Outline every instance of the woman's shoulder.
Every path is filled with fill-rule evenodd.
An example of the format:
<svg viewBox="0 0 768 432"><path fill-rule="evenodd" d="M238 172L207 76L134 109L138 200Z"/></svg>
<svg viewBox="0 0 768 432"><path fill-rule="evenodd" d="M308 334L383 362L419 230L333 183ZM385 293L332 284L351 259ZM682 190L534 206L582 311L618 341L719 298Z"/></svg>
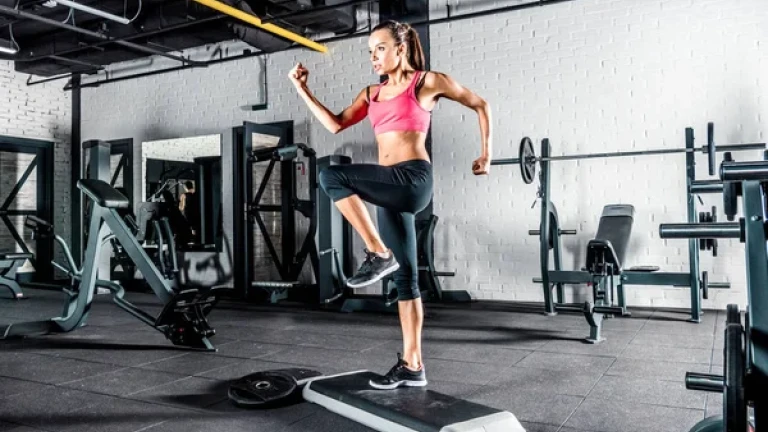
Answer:
<svg viewBox="0 0 768 432"><path fill-rule="evenodd" d="M447 74L439 71L430 70L426 71L420 71L419 81L420 87L433 88L438 88L442 86L449 78Z"/></svg>
<svg viewBox="0 0 768 432"><path fill-rule="evenodd" d="M447 78L448 78L448 74L440 71L430 70L423 71L419 71L419 78L425 82L436 83Z"/></svg>
<svg viewBox="0 0 768 432"><path fill-rule="evenodd" d="M366 102L370 102L371 98L371 97L375 95L377 90L381 85L382 84L371 84L373 85L368 85L363 88L361 92L364 96Z"/></svg>

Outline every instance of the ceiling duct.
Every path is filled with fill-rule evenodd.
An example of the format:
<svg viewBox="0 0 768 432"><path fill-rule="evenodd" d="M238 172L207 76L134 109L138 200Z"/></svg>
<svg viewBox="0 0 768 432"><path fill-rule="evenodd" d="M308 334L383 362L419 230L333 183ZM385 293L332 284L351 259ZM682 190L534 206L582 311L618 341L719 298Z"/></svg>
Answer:
<svg viewBox="0 0 768 432"><path fill-rule="evenodd" d="M187 0L143 0L142 12L132 23L124 25L80 12L75 12L75 22L77 27L166 53L238 39L261 51L274 52L292 46L292 42L220 14L211 9ZM13 26L14 36L21 49L14 58L17 71L46 77L68 73L95 70L108 65L146 57L151 54L109 42L106 38L97 38L27 19L23 19ZM336 33L355 32L356 25L354 5L312 13L311 8L338 3L344 0L290 0L286 2L225 0L233 6L266 19L288 14L285 18L274 20L274 24L301 35L316 33ZM38 2L29 2L29 7L24 8L22 0L22 10L70 25L69 9L64 7L48 8ZM98 1L76 0L80 3L114 13L123 12L124 0L108 0ZM128 16L134 16L136 1L129 1ZM0 5L16 6L16 0L0 0ZM0 22L13 20L17 17L0 15ZM290 13L302 11L293 18Z"/></svg>
<svg viewBox="0 0 768 432"><path fill-rule="evenodd" d="M355 6L346 6L330 9L326 8L347 2L346 0L293 0L270 2L265 2L258 0L241 0L242 3L247 3L258 16L265 17L267 21L282 26L305 27L307 31L322 32L331 32L337 34L344 34L356 31L357 24L355 12ZM318 8L322 8L316 12L311 11ZM269 18L276 17L276 19Z"/></svg>
<svg viewBox="0 0 768 432"><path fill-rule="evenodd" d="M232 22L232 30L235 34L237 38L265 52L275 52L287 48L294 43L268 32L263 31L250 25L244 24L239 21ZM258 15L246 1L234 1L232 5L246 12L256 15ZM303 34L305 29L282 25L282 27L297 34ZM231 3L226 0L225 3Z"/></svg>

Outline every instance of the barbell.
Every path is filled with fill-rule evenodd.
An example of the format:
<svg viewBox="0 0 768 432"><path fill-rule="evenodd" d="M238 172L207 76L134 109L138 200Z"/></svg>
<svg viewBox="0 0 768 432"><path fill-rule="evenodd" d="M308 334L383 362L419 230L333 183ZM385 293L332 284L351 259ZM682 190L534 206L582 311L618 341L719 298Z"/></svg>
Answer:
<svg viewBox="0 0 768 432"><path fill-rule="evenodd" d="M517 158L492 159L491 165L510 165L515 164L519 165L523 182L529 184L533 183L536 170L536 163L546 161L546 162L590 159L655 155L681 153L690 153L699 151L708 156L709 175L714 175L716 168L716 151L737 151L765 149L766 143L729 144L717 147L714 140L714 123L708 123L708 130L707 145L697 148L654 149L633 151L611 152L541 157L536 156L531 139L527 137L522 138L519 146Z"/></svg>

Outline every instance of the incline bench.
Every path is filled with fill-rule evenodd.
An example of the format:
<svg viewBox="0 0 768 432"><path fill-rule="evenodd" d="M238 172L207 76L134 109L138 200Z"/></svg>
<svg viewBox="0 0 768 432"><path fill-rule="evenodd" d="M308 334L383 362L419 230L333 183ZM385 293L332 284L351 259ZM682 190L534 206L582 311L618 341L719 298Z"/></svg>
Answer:
<svg viewBox="0 0 768 432"><path fill-rule="evenodd" d="M565 271L558 268L547 271L549 287L544 290L564 284L591 284L593 289L593 299L580 304L554 303L554 311L582 312L590 325L590 334L585 340L590 343L598 343L604 340L601 334L602 322L605 317L631 315L627 310L624 285L646 285L691 287L691 278L699 276L688 272L659 272L658 266L640 266L624 269L633 225L635 209L631 204L613 204L604 206L595 238L587 243L585 267L579 271ZM704 271L702 285L708 284L706 271ZM534 278L534 282L543 282L543 278ZM558 257L554 263L562 262ZM710 284L716 286L726 284ZM555 226L554 230L560 229Z"/></svg>

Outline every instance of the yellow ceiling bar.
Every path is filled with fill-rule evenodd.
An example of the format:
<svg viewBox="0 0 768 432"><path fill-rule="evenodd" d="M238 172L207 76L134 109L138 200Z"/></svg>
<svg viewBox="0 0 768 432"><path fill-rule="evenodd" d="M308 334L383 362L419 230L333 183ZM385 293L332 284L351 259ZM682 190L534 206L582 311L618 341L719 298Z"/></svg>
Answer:
<svg viewBox="0 0 768 432"><path fill-rule="evenodd" d="M217 0L193 0L198 3L202 4L220 12L228 15L250 24L259 28L277 35L325 54L328 50L326 46L317 43L304 37L275 25L267 23L267 24L262 23L261 19L251 14L223 3Z"/></svg>

